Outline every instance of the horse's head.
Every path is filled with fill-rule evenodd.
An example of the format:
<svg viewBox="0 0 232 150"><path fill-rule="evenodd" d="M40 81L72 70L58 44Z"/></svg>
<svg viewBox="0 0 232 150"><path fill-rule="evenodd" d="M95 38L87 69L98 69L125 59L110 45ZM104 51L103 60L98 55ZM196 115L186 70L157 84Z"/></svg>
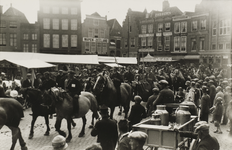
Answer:
<svg viewBox="0 0 232 150"><path fill-rule="evenodd" d="M22 93L24 98L30 103L33 104L39 104L43 103L43 99L42 92L40 90L31 88L24 88L26 89L22 89L19 93Z"/></svg>
<svg viewBox="0 0 232 150"><path fill-rule="evenodd" d="M106 84L107 80L107 77L103 74L99 74L97 77L96 81L94 85L93 90L95 94L101 93L104 89L107 83Z"/></svg>

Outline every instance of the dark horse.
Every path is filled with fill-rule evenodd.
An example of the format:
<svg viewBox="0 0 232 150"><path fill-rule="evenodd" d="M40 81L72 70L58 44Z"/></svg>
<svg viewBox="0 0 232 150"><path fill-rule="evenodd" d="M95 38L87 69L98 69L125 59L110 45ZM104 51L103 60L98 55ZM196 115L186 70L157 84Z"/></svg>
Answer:
<svg viewBox="0 0 232 150"><path fill-rule="evenodd" d="M44 97L50 97L52 100L55 106L57 116L56 119L55 127L57 132L61 135L65 136L66 138L66 134L64 131L60 130L62 119L64 119L65 118L67 122L67 126L69 134L67 138L66 139L67 142L70 142L72 138L71 128L72 118L74 116L73 111L73 99L69 94L65 92L61 89L56 88L52 88L49 92L48 94L44 95ZM97 110L98 109L98 105L94 95L88 92L81 92L81 95L80 95L78 100L79 104L79 111L77 119L78 118L82 117L83 123L82 129L79 135L79 137L81 137L85 134L86 116L85 118L86 113L90 110L92 111L96 119L100 118L99 117Z"/></svg>
<svg viewBox="0 0 232 150"><path fill-rule="evenodd" d="M127 83L122 83L120 87L121 97L120 104L119 101L117 99L116 89L112 81L109 76L103 73L101 74L99 74L96 80L95 84L93 88L93 91L100 105L104 104L110 108L111 109L110 118L114 118L113 117L114 110L116 106L123 106L125 113L125 118L127 118L127 116L130 106L130 102L132 99L133 94L132 93L132 87Z"/></svg>
<svg viewBox="0 0 232 150"><path fill-rule="evenodd" d="M31 105L31 109L33 113L32 116L31 128L30 130L29 139L32 139L34 134L34 130L33 132L35 122L38 116L43 116L45 118L45 122L47 127L47 129L44 135L47 136L49 135L50 128L49 125L49 114L51 114L55 113L55 109L51 106L52 102L50 99L50 101L48 100L45 101L45 100L41 91L37 89L29 88L25 88L20 91L26 99Z"/></svg>
<svg viewBox="0 0 232 150"><path fill-rule="evenodd" d="M12 144L10 150L14 150L14 148L18 139L19 139L20 145L22 150L27 150L26 144L23 139L21 133L19 126L18 128L21 119L24 115L23 114L23 108L21 104L17 101L15 99L7 98L0 98L0 130L5 124L12 132Z"/></svg>

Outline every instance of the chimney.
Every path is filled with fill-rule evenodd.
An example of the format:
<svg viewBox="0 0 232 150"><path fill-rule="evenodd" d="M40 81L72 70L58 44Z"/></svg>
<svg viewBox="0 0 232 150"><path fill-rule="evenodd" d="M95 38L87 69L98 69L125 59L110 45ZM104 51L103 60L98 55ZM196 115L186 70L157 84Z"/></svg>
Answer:
<svg viewBox="0 0 232 150"><path fill-rule="evenodd" d="M0 5L0 16L3 12L3 7L4 6Z"/></svg>
<svg viewBox="0 0 232 150"><path fill-rule="evenodd" d="M164 0L163 2L162 11L164 11L170 7L170 5L168 1L169 0Z"/></svg>

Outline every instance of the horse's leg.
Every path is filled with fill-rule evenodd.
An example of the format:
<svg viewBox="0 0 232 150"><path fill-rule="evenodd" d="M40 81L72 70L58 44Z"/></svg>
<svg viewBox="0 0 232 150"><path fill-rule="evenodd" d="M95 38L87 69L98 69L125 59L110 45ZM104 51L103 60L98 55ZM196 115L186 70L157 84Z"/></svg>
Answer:
<svg viewBox="0 0 232 150"><path fill-rule="evenodd" d="M81 132L80 132L78 137L83 137L85 134L85 128L86 122L87 120L85 116L82 117L83 124Z"/></svg>
<svg viewBox="0 0 232 150"><path fill-rule="evenodd" d="M71 127L72 118L68 118L70 119L66 119L67 123L68 133L68 137L66 138L66 142L69 143L70 142L72 138Z"/></svg>
<svg viewBox="0 0 232 150"><path fill-rule="evenodd" d="M31 139L33 138L34 132L34 130L33 132L35 122L38 116L37 115L33 115L35 114L33 113L31 125L30 133L28 138Z"/></svg>
<svg viewBox="0 0 232 150"><path fill-rule="evenodd" d="M60 130L62 118L61 118L57 116L56 122L55 125L56 131L61 135L65 137L66 137L66 133L64 131Z"/></svg>
<svg viewBox="0 0 232 150"><path fill-rule="evenodd" d="M119 105L119 111L118 115L121 115L122 113L122 107L123 106Z"/></svg>
<svg viewBox="0 0 232 150"><path fill-rule="evenodd" d="M48 136L49 135L50 127L49 126L49 122L48 115L45 115L44 118L45 118L45 122L47 127L47 131L45 132L44 136Z"/></svg>
<svg viewBox="0 0 232 150"><path fill-rule="evenodd" d="M92 117L91 126L90 124L89 128L93 128L94 126L94 113L93 112Z"/></svg>
<svg viewBox="0 0 232 150"><path fill-rule="evenodd" d="M73 127L73 129L76 125L76 124L73 119L71 119L71 123Z"/></svg>
<svg viewBox="0 0 232 150"><path fill-rule="evenodd" d="M18 128L12 127L8 127L11 129L12 133L12 144L10 150L14 150L15 146L19 136L18 137L19 132Z"/></svg>
<svg viewBox="0 0 232 150"><path fill-rule="evenodd" d="M18 128L19 133L18 134L19 141L21 148L21 150L27 150L27 147L25 141L23 140L20 128Z"/></svg>

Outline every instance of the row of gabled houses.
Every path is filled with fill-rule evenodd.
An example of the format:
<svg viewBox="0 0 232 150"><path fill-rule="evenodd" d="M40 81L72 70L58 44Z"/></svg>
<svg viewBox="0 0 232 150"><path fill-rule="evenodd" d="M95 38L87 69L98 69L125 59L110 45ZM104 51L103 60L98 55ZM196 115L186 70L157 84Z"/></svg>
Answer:
<svg viewBox="0 0 232 150"><path fill-rule="evenodd" d="M163 1L162 11L154 11L149 12L145 9L143 12L133 11L129 8L121 27L116 19L107 20L107 16L102 17L96 12L90 15L86 15L83 23L81 23L81 0L68 0L64 1L60 0L40 0L40 4L38 14L38 20L35 24L30 24L24 14L13 7L11 7L3 13L0 6L0 51L27 52L53 53L56 54L96 54L105 56L136 57L140 60L145 61L161 61L175 61L182 60L192 62L201 62L219 65L231 63L231 33L231 25L232 15L230 1L216 1L204 0L199 4L195 6L195 12L182 12L176 7L171 7L167 0Z"/></svg>

